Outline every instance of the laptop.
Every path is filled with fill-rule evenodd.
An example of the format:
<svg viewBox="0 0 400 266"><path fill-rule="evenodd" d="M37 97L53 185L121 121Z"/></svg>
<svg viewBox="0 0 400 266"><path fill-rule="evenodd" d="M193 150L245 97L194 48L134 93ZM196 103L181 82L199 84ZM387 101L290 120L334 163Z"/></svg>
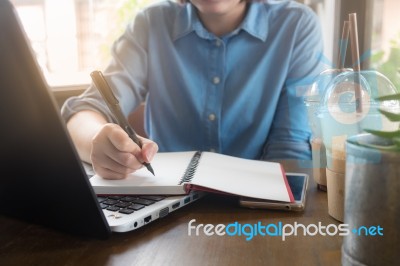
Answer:
<svg viewBox="0 0 400 266"><path fill-rule="evenodd" d="M96 196L90 184L89 179L73 145L55 100L43 77L14 8L8 0L0 0L0 121L1 125L0 136L0 168L2 172L0 179L0 214L14 217L75 234L104 238L110 237L111 232L124 232L134 230L158 219L198 199L202 194L193 193L179 196L137 196L133 195L119 196Z"/></svg>

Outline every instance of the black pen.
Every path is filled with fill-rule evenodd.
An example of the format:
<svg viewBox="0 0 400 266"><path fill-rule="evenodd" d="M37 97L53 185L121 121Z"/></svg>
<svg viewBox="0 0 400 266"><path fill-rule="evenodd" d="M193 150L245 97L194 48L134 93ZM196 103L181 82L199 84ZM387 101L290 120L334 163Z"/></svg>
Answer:
<svg viewBox="0 0 400 266"><path fill-rule="evenodd" d="M142 149L142 141L138 138L136 133L130 125L125 117L122 112L118 100L113 93L110 87L104 77L101 71L93 71L90 75L95 85L99 91L106 103L108 107L115 117L120 127L124 129L131 139ZM154 171L150 163L144 162L143 161L143 165L154 175Z"/></svg>

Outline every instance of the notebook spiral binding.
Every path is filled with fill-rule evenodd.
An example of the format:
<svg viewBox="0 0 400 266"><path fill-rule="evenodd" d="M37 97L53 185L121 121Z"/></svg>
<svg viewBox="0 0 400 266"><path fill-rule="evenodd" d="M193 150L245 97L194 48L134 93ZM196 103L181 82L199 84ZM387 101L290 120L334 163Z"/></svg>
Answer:
<svg viewBox="0 0 400 266"><path fill-rule="evenodd" d="M199 163L199 161L201 157L201 152L199 151L197 151L193 156L187 168L186 169L184 174L181 179L179 183L179 185L181 185L185 182L190 182L194 176L197 167Z"/></svg>

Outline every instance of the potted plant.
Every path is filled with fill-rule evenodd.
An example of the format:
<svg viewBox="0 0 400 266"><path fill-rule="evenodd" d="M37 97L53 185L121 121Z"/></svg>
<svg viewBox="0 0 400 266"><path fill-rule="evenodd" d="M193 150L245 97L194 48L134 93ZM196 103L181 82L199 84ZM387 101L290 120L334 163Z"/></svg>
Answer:
<svg viewBox="0 0 400 266"><path fill-rule="evenodd" d="M393 265L400 260L400 229L400 130L388 131L364 129L369 134L362 134L351 137L347 140L346 149L345 206L345 212L344 223L348 224L350 232L344 238L342 250L342 265ZM382 118L396 123L400 122L400 113L381 109ZM400 93L378 98L380 101L398 104L400 100Z"/></svg>

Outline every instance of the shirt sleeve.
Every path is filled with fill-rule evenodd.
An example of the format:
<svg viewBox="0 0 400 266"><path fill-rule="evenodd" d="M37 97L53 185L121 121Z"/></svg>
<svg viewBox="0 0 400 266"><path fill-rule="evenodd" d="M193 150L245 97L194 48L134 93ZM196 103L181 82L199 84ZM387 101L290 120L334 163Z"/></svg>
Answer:
<svg viewBox="0 0 400 266"><path fill-rule="evenodd" d="M303 9L303 13L295 27L296 37L290 55L290 63L287 77L278 102L270 132L263 150L263 154L261 159L266 160L288 159L311 160L311 149L309 141L311 133L308 123L307 114L303 99L303 95L314 79L323 69L320 58L323 52L323 44L321 30L317 16L310 9Z"/></svg>
<svg viewBox="0 0 400 266"><path fill-rule="evenodd" d="M144 101L147 93L147 45L148 27L146 21L146 17L144 13L139 13L135 18L134 22L128 25L124 33L113 45L111 52L112 57L111 61L107 67L103 72L105 78L111 87L121 106L122 111L126 117L138 106ZM115 122L115 120L94 84L92 83L82 95L69 98L64 104L61 111L62 117L67 121L76 113L83 110L92 110L101 113L110 122Z"/></svg>

